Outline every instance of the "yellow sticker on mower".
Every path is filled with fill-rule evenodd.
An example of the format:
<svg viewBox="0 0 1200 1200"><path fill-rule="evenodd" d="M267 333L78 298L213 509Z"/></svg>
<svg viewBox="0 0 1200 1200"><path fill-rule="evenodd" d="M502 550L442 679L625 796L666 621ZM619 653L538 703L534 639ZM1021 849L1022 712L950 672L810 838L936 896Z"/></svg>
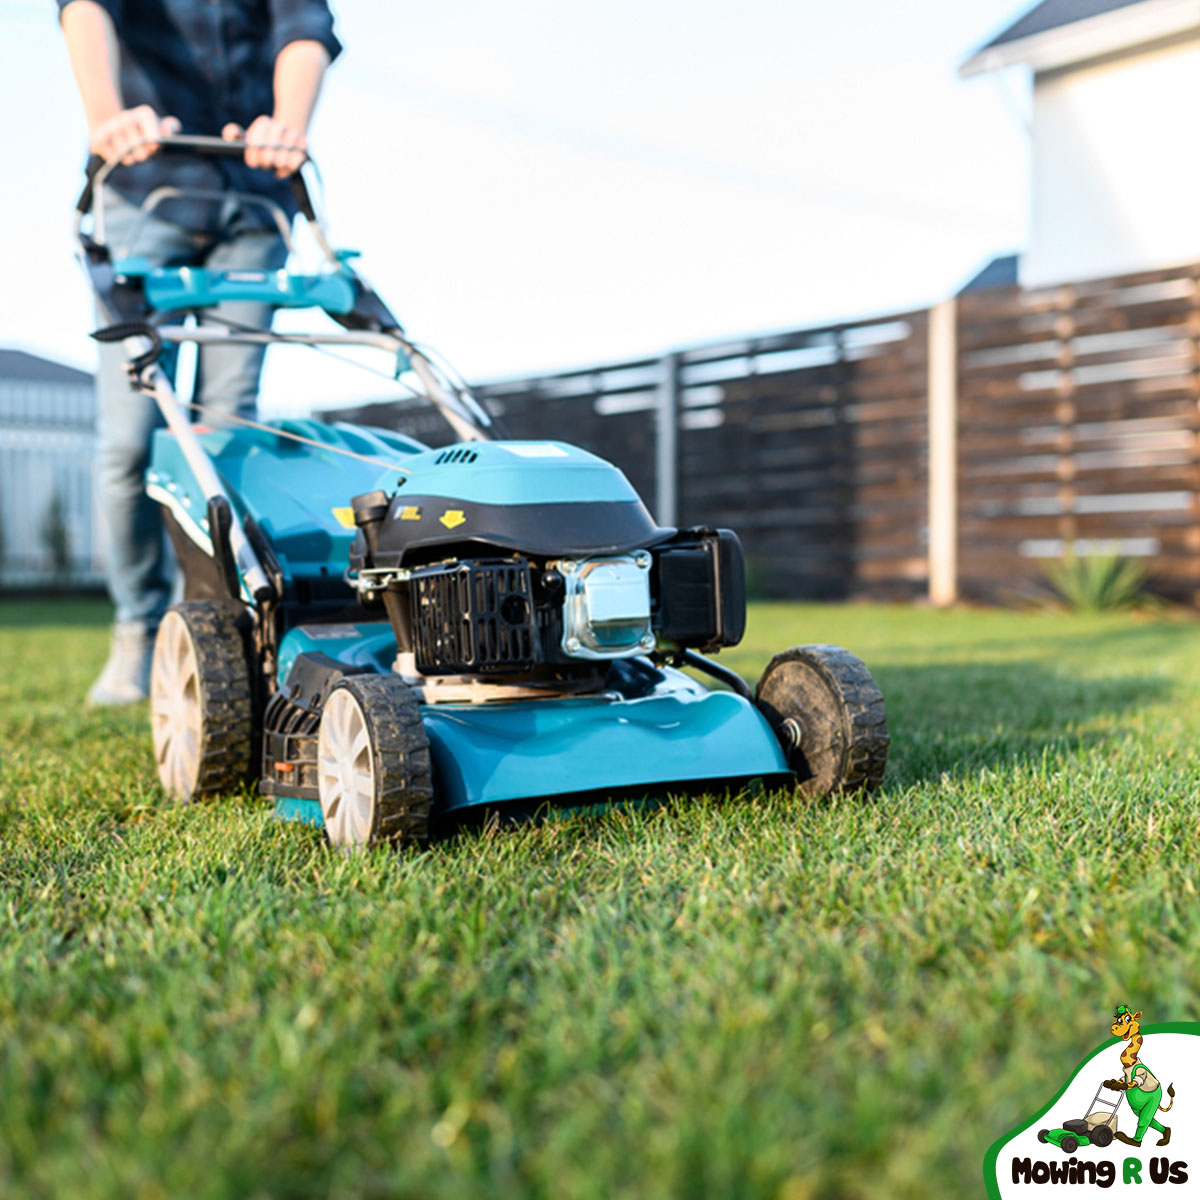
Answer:
<svg viewBox="0 0 1200 1200"><path fill-rule="evenodd" d="M331 510L333 515L342 527L352 531L355 527L355 523L353 509L350 507L335 507Z"/></svg>
<svg viewBox="0 0 1200 1200"><path fill-rule="evenodd" d="M464 511L455 509L449 509L439 518L440 522L449 529L455 528L466 522Z"/></svg>

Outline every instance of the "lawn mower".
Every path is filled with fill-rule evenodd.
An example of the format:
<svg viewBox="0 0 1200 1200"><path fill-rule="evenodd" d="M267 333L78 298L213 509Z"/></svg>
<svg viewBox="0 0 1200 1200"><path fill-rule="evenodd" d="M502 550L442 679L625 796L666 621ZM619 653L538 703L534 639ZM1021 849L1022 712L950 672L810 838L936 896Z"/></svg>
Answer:
<svg viewBox="0 0 1200 1200"><path fill-rule="evenodd" d="M1037 1136L1039 1142L1055 1144L1068 1154L1073 1154L1080 1146L1093 1145L1103 1148L1112 1143L1118 1127L1117 1112L1125 1095L1119 1094L1116 1102L1101 1098L1102 1084L1082 1119L1064 1121L1062 1128L1040 1130ZM1096 1112L1097 1106L1109 1108L1108 1112Z"/></svg>
<svg viewBox="0 0 1200 1200"><path fill-rule="evenodd" d="M617 467L563 441L505 439L497 421L446 364L414 344L345 251L333 250L302 172L291 177L297 207L322 254L315 274L156 267L105 240L102 184L114 167L96 164L78 206L81 252L108 324L97 336L124 343L132 386L154 394L166 425L155 433L145 486L161 507L184 577L184 597L163 618L154 645L150 711L157 772L166 791L184 802L254 784L282 815L319 824L336 845L427 841L431 834L490 812L515 816L671 794L786 787L813 794L876 789L884 771L888 741L883 699L864 663L838 646L796 646L773 657L755 690L709 655L742 639L747 613L739 539L727 529L660 527ZM391 356L394 379L440 411L458 440L436 449L386 429L312 420L224 421L219 429L196 431L157 358L164 343L371 346ZM227 298L324 311L340 329L301 335L222 325L211 310ZM245 144L212 138L161 138L163 154L242 155ZM239 198L268 207L291 250L289 217L261 196ZM146 211L180 191L163 187L144 201Z"/></svg>

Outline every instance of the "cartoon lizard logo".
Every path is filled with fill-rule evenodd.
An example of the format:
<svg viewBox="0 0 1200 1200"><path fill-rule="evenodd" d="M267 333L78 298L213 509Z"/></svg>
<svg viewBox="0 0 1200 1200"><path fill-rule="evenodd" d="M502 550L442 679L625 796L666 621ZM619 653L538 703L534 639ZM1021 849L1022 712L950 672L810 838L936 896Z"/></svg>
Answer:
<svg viewBox="0 0 1200 1200"><path fill-rule="evenodd" d="M1103 1087L1124 1093L1138 1122L1134 1138L1118 1131L1115 1137L1128 1145L1139 1147L1148 1128L1153 1128L1162 1134L1157 1146L1165 1146L1170 1142L1171 1130L1154 1119L1156 1111L1168 1111L1173 1106L1175 1093L1173 1084L1168 1086L1167 1093L1171 1098L1171 1104L1161 1106L1162 1092L1161 1085L1139 1058L1143 1040L1140 1030L1141 1011L1134 1013L1124 1004L1115 1009L1110 1029L1113 1035L1129 1042L1120 1055L1124 1078L1105 1080Z"/></svg>

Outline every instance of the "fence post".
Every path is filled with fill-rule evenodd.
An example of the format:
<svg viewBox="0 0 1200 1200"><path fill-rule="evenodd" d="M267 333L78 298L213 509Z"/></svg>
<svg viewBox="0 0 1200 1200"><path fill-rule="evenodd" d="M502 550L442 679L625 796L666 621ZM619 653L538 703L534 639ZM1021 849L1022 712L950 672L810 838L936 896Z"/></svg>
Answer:
<svg viewBox="0 0 1200 1200"><path fill-rule="evenodd" d="M679 398L679 353L667 353L662 360L662 375L657 389L655 478L656 488L656 521L663 526L675 526L678 519L678 424Z"/></svg>
<svg viewBox="0 0 1200 1200"><path fill-rule="evenodd" d="M958 599L957 528L957 373L956 301L952 298L934 305L929 311L928 346L928 528L929 601L935 605L951 605Z"/></svg>

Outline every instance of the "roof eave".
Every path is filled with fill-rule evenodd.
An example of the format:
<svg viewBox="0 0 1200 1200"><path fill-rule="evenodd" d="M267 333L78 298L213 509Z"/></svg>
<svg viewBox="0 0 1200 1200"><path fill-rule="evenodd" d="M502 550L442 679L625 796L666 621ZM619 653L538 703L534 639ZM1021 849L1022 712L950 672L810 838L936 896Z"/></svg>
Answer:
<svg viewBox="0 0 1200 1200"><path fill-rule="evenodd" d="M1020 64L1027 65L1037 73L1070 65L1190 31L1200 32L1200 0L1145 0L1136 4L1008 42L989 44L967 59L959 68L959 77L968 78Z"/></svg>

